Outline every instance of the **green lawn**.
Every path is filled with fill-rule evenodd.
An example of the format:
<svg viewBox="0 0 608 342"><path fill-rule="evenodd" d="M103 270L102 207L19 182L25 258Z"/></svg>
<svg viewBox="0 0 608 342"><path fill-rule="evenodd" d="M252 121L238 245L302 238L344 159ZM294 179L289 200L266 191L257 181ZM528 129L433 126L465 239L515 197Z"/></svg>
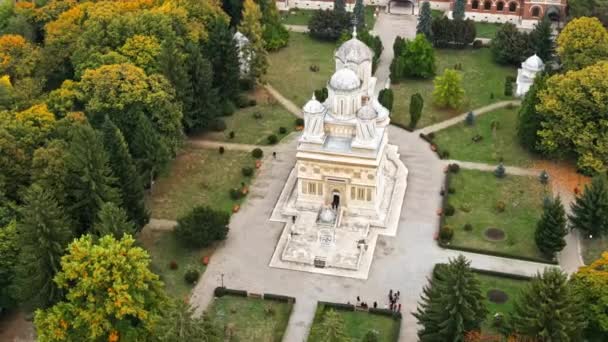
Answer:
<svg viewBox="0 0 608 342"><path fill-rule="evenodd" d="M218 328L224 335L221 341L252 341L279 342L281 341L287 325L292 308L292 304L275 301L244 297L239 297L226 295L215 299L207 311L212 324ZM232 338L227 339L226 332L232 331Z"/></svg>
<svg viewBox="0 0 608 342"><path fill-rule="evenodd" d="M239 110L232 115L223 118L226 124L226 130L222 132L210 132L203 134L206 139L236 143L250 144L267 145L268 141L267 137L272 134L277 136L279 140L294 130L296 117L289 112L276 102L265 103ZM279 130L280 126L286 128L286 133L280 135ZM257 118L253 115L257 113L261 114L262 118ZM234 138L230 139L230 131L235 133Z"/></svg>
<svg viewBox="0 0 608 342"><path fill-rule="evenodd" d="M525 280L515 280L510 278L486 275L480 274L476 274L479 281L482 294L486 299L485 302L486 307L489 313L483 325L483 329L487 332L494 332L495 330L492 326L494 314L501 313L506 316L512 312L515 299L518 297L520 292L529 282ZM487 295L488 291L494 289L504 291L508 296L508 300L503 303L495 303L489 300Z"/></svg>
<svg viewBox="0 0 608 342"><path fill-rule="evenodd" d="M601 257L601 253L608 252L608 237L601 237L592 239L584 238L581 239L582 247L582 254L585 264L589 265L590 264Z"/></svg>
<svg viewBox="0 0 608 342"><path fill-rule="evenodd" d="M393 121L405 125L409 125L409 104L411 95L417 92L421 94L424 100L424 106L422 116L418 124L418 128L446 120L463 112L474 109L496 102L513 98L504 96L504 89L505 77L509 75L515 76L516 72L515 68L497 65L492 61L490 49L485 48L479 49L436 49L436 56L437 74L442 74L445 68L453 68L456 63L462 64L463 84L465 92L465 104L459 110L453 110L436 108L432 102L433 80L404 80L397 84L393 85L395 102L391 115Z"/></svg>
<svg viewBox="0 0 608 342"><path fill-rule="evenodd" d="M164 175L158 178L154 187L152 196L147 199L148 206L151 210L152 218L175 219L184 215L194 207L200 205L206 205L216 209L230 212L235 202L229 197L229 190L236 187L240 187L242 182L248 183L249 179L242 175L242 168L246 166L252 167L256 165L249 152L225 151L224 155L214 150L184 148L178 155L172 163L169 171Z"/></svg>
<svg viewBox="0 0 608 342"><path fill-rule="evenodd" d="M188 299L193 285L188 284L184 279L184 274L188 266L195 267L203 273L206 267L201 263L204 256L210 255L211 250L199 249L190 249L183 246L178 242L173 232L165 231L159 231L145 230L138 234L138 239L150 254L152 260L151 264L151 268L153 272L159 275L164 284L168 294L180 299ZM178 268L173 271L170 267L170 263L173 261L177 262Z"/></svg>
<svg viewBox="0 0 608 342"><path fill-rule="evenodd" d="M459 246L506 253L519 256L542 258L542 254L537 249L534 239L536 225L542 214L542 204L545 190L536 177L514 176L508 174L506 178L500 179L496 178L492 172L487 172L461 169L459 173L452 175L450 187L454 189L455 193L449 194L448 201L455 209L455 215L446 217L445 224L453 228L455 233L450 244L454 246ZM497 228L503 230L507 236L501 241L491 241L486 238L484 233L487 228ZM499 201L505 204L505 212L499 212L496 208ZM464 231L464 225L468 223L472 225L472 231Z"/></svg>
<svg viewBox="0 0 608 342"><path fill-rule="evenodd" d="M449 151L451 159L497 164L502 161L507 165L530 167L534 157L524 149L518 142L517 131L518 107L512 109L504 108L477 116L473 126L467 126L464 122L435 133L434 141L440 149ZM471 139L478 135L482 137L481 141L475 142ZM492 129L493 122L498 124L496 131Z"/></svg>
<svg viewBox="0 0 608 342"><path fill-rule="evenodd" d="M398 325L401 323L391 317L354 311L355 312L338 310L337 311L345 322L345 330L349 337L354 341L360 341L369 330L375 330L379 332L379 342L393 342L398 340ZM313 324L308 340L312 342L320 340L313 332L316 324L320 324L323 319L323 315L326 309L324 305L318 305Z"/></svg>
<svg viewBox="0 0 608 342"><path fill-rule="evenodd" d="M281 12L282 23L286 25L298 25L307 26L311 18L316 10L292 9L292 10ZM375 19L374 15L375 7L373 6L365 6L365 21L367 25L370 29L373 29L375 23Z"/></svg>
<svg viewBox="0 0 608 342"><path fill-rule="evenodd" d="M270 65L265 79L283 95L294 102L297 106L303 106L311 97L314 90L324 87L335 70L335 64L333 56L336 47L334 43L318 41L311 38L306 34L291 32L289 45L279 51L270 53L268 57ZM318 72L314 72L310 71L310 65L316 65L320 68Z"/></svg>
<svg viewBox="0 0 608 342"><path fill-rule="evenodd" d="M490 38L490 39L495 37L496 33L500 28L502 24L498 23L480 22L475 22L476 33L476 37L479 38Z"/></svg>

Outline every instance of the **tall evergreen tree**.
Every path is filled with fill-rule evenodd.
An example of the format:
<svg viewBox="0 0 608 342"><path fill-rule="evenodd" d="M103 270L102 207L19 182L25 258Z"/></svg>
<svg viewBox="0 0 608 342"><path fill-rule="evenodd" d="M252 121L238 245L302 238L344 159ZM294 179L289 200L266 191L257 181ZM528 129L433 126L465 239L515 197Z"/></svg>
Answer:
<svg viewBox="0 0 608 342"><path fill-rule="evenodd" d="M457 258L451 259L445 267L440 268L436 275L423 290L423 294L417 310L413 315L417 318L418 322L423 328L417 332L421 342L450 341L462 341L466 332L479 329L487 313L484 303L484 298L481 293L479 282L470 268L470 261L460 254Z"/></svg>
<svg viewBox="0 0 608 342"><path fill-rule="evenodd" d="M586 185L583 193L575 199L571 206L571 213L569 217L572 227L579 230L585 234L595 236L603 234L608 234L608 187L605 175L598 175L593 178L590 185Z"/></svg>
<svg viewBox="0 0 608 342"><path fill-rule="evenodd" d="M129 150L133 156L138 155L139 158L134 159L139 173L145 186L151 184L151 180L160 171L159 167L166 165L170 157L170 153L166 144L163 143L162 139L153 126L149 118L143 112L135 113L133 125L132 140L129 146ZM133 151L140 151L134 154Z"/></svg>
<svg viewBox="0 0 608 342"><path fill-rule="evenodd" d="M458 20L464 20L465 16L465 10L466 0L456 0L454 6L452 14L453 19Z"/></svg>
<svg viewBox="0 0 608 342"><path fill-rule="evenodd" d="M345 13L346 11L346 5L345 0L334 0L334 11L340 13Z"/></svg>
<svg viewBox="0 0 608 342"><path fill-rule="evenodd" d="M314 328L312 333L316 338L317 341L328 342L345 342L349 341L345 331L345 324L343 320L339 314L333 309L330 309L324 313L322 322L317 326L319 327Z"/></svg>
<svg viewBox="0 0 608 342"><path fill-rule="evenodd" d="M128 218L126 212L115 204L111 202L108 202L103 204L98 213L98 217L93 229L94 233L99 237L102 237L106 235L111 235L116 239L120 239L125 234L134 235L136 231L135 226Z"/></svg>
<svg viewBox="0 0 608 342"><path fill-rule="evenodd" d="M513 328L517 334L541 341L582 341L581 333L586 324L579 299L569 285L567 275L556 268L546 268L542 275L537 275L516 299L510 319Z"/></svg>
<svg viewBox="0 0 608 342"><path fill-rule="evenodd" d="M20 251L16 268L15 290L21 301L31 308L43 308L53 304L62 298L63 294L52 280L55 274L60 271L60 259L73 236L72 230L63 209L58 204L51 192L34 183L29 187L24 196L24 204L20 211L20 219L17 226L18 240Z"/></svg>
<svg viewBox="0 0 608 342"><path fill-rule="evenodd" d="M533 30L530 34L530 43L534 51L545 63L549 61L553 55L554 49L554 42L552 36L552 29L550 20L545 16L541 21L537 22Z"/></svg>
<svg viewBox="0 0 608 342"><path fill-rule="evenodd" d="M102 128L104 146L109 158L109 165L120 189L122 202L130 219L140 228L148 222L149 218L149 214L146 209L145 204L143 183L141 177L138 173L135 163L128 150L126 142L122 133L114 123L107 116Z"/></svg>
<svg viewBox="0 0 608 342"><path fill-rule="evenodd" d="M70 216L74 221L77 235L85 233L91 228L97 217L98 211L105 202L113 202L120 205L120 194L114 186L116 181L109 166L107 154L103 147L103 141L97 132L87 124L75 125L70 133L70 144L65 164L67 170L66 179L66 200L69 206L66 208Z"/></svg>
<svg viewBox="0 0 608 342"><path fill-rule="evenodd" d="M159 61L162 72L166 79L172 84L175 91L175 97L181 102L183 106L188 106L192 100L193 95L191 92L192 88L189 81L190 81L186 67L187 63L188 55L179 48L178 47L173 39L166 39L161 45L161 52L159 57ZM182 116L182 121L184 120Z"/></svg>
<svg viewBox="0 0 608 342"><path fill-rule="evenodd" d="M424 104L423 97L418 93L416 93L411 96L410 101L409 113L410 115L410 128L414 129L421 117L422 111Z"/></svg>
<svg viewBox="0 0 608 342"><path fill-rule="evenodd" d="M363 0L356 0L355 5L353 11L354 20L355 20L357 28L360 32L364 30L365 26L365 7L363 3Z"/></svg>
<svg viewBox="0 0 608 342"><path fill-rule="evenodd" d="M212 88L213 78L213 72L210 62L202 57L199 47L191 43L185 45L188 55L187 64L191 98L184 103L183 114L183 125L187 132L195 132L200 131L208 127L213 120L220 115L220 110L219 97L216 89Z"/></svg>
<svg viewBox="0 0 608 342"><path fill-rule="evenodd" d="M203 43L201 47L204 57L210 61L213 72L213 88L216 88L224 101L232 101L236 100L239 91L238 84L240 70L239 65L238 49L230 28L224 20L217 19L210 23L208 28L209 34L207 41Z"/></svg>
<svg viewBox="0 0 608 342"><path fill-rule="evenodd" d="M545 202L543 214L537 225L535 236L536 245L541 252L547 256L552 257L566 246L566 243L564 238L567 234L567 221L565 209L559 196Z"/></svg>
<svg viewBox="0 0 608 342"><path fill-rule="evenodd" d="M163 316L158 324L154 338L154 341L163 342L200 341L212 341L220 338L220 333L215 325L214 326L205 315L201 317L195 317L193 308L187 303L181 300L172 300L169 304L163 311Z"/></svg>
<svg viewBox="0 0 608 342"><path fill-rule="evenodd" d="M230 19L230 27L237 27L239 24L242 17L242 12L243 0L222 0L222 7L224 11L229 15Z"/></svg>
<svg viewBox="0 0 608 342"><path fill-rule="evenodd" d="M429 1L424 1L421 7L420 12L419 19L416 30L416 34L424 34L427 40L433 42L432 21L432 13Z"/></svg>
<svg viewBox="0 0 608 342"><path fill-rule="evenodd" d="M262 14L258 5L252 0L245 0L243 10L243 17L239 26L239 31L249 39L251 50L252 50L253 60L251 64L251 68L252 78L258 79L265 74L268 66L267 53L265 49L263 37Z"/></svg>
<svg viewBox="0 0 608 342"><path fill-rule="evenodd" d="M540 139L537 133L542 129L542 116L536 109L536 107L540 101L538 95L541 90L545 88L547 78L544 74L540 74L535 77L534 82L524 97L522 104L519 110L519 115L517 125L517 134L521 145L528 150L532 152L538 152L538 144Z"/></svg>
<svg viewBox="0 0 608 342"><path fill-rule="evenodd" d="M262 13L262 19L264 31L262 35L266 50L271 51L279 49L286 46L289 40L289 33L287 29L283 24L277 8L275 0L256 0Z"/></svg>

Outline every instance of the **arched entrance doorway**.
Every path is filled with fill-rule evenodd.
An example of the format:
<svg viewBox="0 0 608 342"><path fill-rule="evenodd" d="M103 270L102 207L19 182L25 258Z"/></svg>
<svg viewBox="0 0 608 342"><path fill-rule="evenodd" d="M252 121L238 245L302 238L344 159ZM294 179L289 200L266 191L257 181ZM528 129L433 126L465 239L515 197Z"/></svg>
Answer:
<svg viewBox="0 0 608 342"><path fill-rule="evenodd" d="M414 15L415 3L416 0L389 0L387 7L387 12L393 14L399 14Z"/></svg>
<svg viewBox="0 0 608 342"><path fill-rule="evenodd" d="M336 189L335 188L332 192L332 209L336 210L339 208L340 202L340 191Z"/></svg>

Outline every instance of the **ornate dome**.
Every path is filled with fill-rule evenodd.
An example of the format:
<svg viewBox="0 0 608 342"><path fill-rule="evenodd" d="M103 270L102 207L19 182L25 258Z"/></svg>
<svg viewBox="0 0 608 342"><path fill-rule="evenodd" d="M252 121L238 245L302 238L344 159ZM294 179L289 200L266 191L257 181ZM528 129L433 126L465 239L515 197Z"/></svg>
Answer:
<svg viewBox="0 0 608 342"><path fill-rule="evenodd" d="M314 113L312 114L320 113L324 111L325 111L325 107L317 100L314 94L313 94L312 98L304 105L303 110L306 113Z"/></svg>
<svg viewBox="0 0 608 342"><path fill-rule="evenodd" d="M360 64L365 61L372 61L374 53L366 44L357 39L355 34L355 37L347 41L340 46L336 52L335 57L341 60L344 64L351 63Z"/></svg>
<svg viewBox="0 0 608 342"><path fill-rule="evenodd" d="M378 117L378 113L370 103L369 103L359 109L357 113L357 118L361 119L362 120L372 120L377 118Z"/></svg>
<svg viewBox="0 0 608 342"><path fill-rule="evenodd" d="M541 58L534 54L534 55L528 58L522 65L523 68L528 70L535 71L542 71L544 68L544 64Z"/></svg>
<svg viewBox="0 0 608 342"><path fill-rule="evenodd" d="M360 87L361 81L352 69L344 68L335 72L331 78L329 83L331 87L337 90L345 91L349 91L354 90Z"/></svg>

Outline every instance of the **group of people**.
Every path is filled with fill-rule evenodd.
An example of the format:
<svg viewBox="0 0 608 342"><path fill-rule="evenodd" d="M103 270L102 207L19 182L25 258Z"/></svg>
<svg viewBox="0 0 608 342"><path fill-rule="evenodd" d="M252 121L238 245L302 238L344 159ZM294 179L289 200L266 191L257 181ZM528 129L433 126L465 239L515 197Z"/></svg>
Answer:
<svg viewBox="0 0 608 342"><path fill-rule="evenodd" d="M389 302L383 308L396 312L401 312L401 303L399 303L400 291L393 292L391 288L388 295ZM356 297L357 302L356 306L366 309L369 308L368 302L361 301L359 296ZM378 304L375 300L372 305L373 308L376 309L378 308Z"/></svg>

